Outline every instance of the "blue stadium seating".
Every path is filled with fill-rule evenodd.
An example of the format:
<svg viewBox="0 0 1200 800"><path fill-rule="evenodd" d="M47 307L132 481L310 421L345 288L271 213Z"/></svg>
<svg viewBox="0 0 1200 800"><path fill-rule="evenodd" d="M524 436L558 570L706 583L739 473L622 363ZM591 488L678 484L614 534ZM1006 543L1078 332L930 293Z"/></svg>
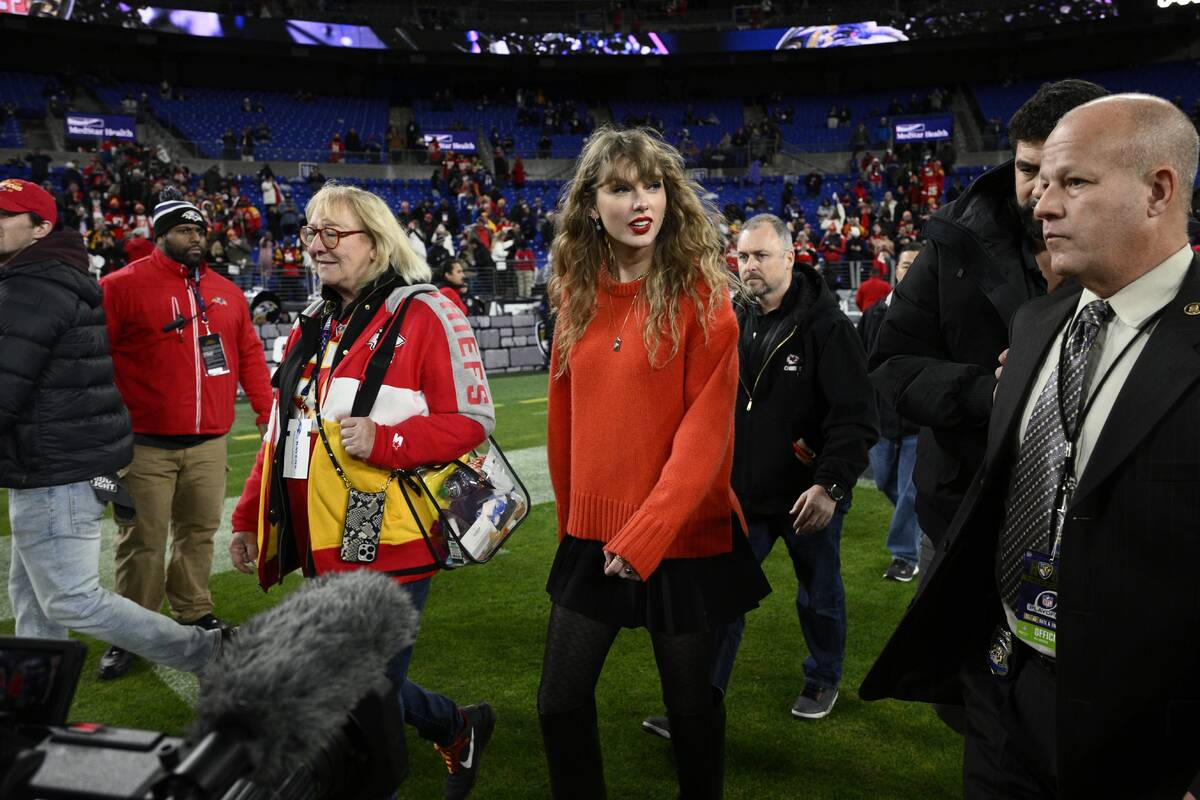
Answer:
<svg viewBox="0 0 1200 800"><path fill-rule="evenodd" d="M25 144L24 136L17 118L40 118L45 115L47 102L42 90L50 80L45 76L14 72L0 72L0 107L13 106L16 118L9 118L0 124L0 148L23 148Z"/></svg>
<svg viewBox="0 0 1200 800"><path fill-rule="evenodd" d="M621 125L628 114L640 119L650 115L660 118L664 125L663 135L671 142L678 143L682 129L687 128L691 139L702 147L709 144L715 145L727 133L731 135L745 125L743 103L739 100L706 101L665 103L657 101L651 102L646 101L615 103L611 106L612 120ZM704 120L714 113L719 122L715 125L685 124L685 115L690 105L695 118Z"/></svg>
<svg viewBox="0 0 1200 800"><path fill-rule="evenodd" d="M1184 111L1191 113L1200 95L1200 65L1192 61L1142 65L1135 70L1111 70L1080 73L1072 76L1096 82L1112 92L1146 92L1170 99L1181 98ZM985 119L999 118L1005 125L1018 108L1035 93L1040 85L1047 81L1060 79L1067 76L1058 76L1053 78L1021 80L1007 84L984 84L973 86L972 89Z"/></svg>
<svg viewBox="0 0 1200 800"><path fill-rule="evenodd" d="M1007 123L1013 114L1037 89L1041 82L1037 80L1024 80L1003 84L985 84L971 87L985 121L996 119L1000 120L1006 130ZM999 143L1003 147L1009 147L1006 133Z"/></svg>
<svg viewBox="0 0 1200 800"><path fill-rule="evenodd" d="M221 136L229 129L238 137L246 126L254 127L265 119L272 133L271 142L255 146L255 160L299 160L328 161L330 139L335 132L344 136L349 129L355 129L364 143L374 134L383 147L388 120L388 104L383 98L335 97L318 97L312 102L300 101L285 93L248 92L241 90L194 89L185 90L185 100L159 99L157 87L146 84L122 83L96 88L101 99L112 111L118 111L127 92L137 98L142 92L148 93L150 109L156 118L179 131L187 141L196 142L202 155L213 158L222 157ZM242 99L248 95L263 104L263 114L242 111Z"/></svg>
<svg viewBox="0 0 1200 800"><path fill-rule="evenodd" d="M865 123L872 140L877 140L875 128L894 97L907 107L910 95L915 94L923 100L934 87L925 87L904 91L848 93L794 96L785 98L782 103L770 104L767 112L772 115L779 108L791 108L795 112L791 122L780 126L784 142L812 152L827 152L848 150L851 135L860 121ZM830 106L847 107L851 110L851 123L832 129L826 127Z"/></svg>
<svg viewBox="0 0 1200 800"><path fill-rule="evenodd" d="M19 124L17 118L9 118L0 125L0 148L20 148L24 147L24 138Z"/></svg>
<svg viewBox="0 0 1200 800"><path fill-rule="evenodd" d="M16 111L19 116L32 117L40 117L46 113L46 98L43 94L43 88L49 80L46 76L14 72L0 72L0 106L6 106L11 103L16 106Z"/></svg>
<svg viewBox="0 0 1200 800"><path fill-rule="evenodd" d="M524 158L535 157L538 151L538 143L541 136L541 127L519 126L516 106L494 104L480 107L473 103L459 102L453 104L450 109L439 109L429 100L415 100L412 104L413 115L424 133L451 131L457 124L472 132L479 132L486 136L495 128L502 137L511 136L514 142L514 152L508 155L520 155ZM584 136L577 134L552 134L551 158L574 158L581 151ZM575 109L581 118L587 122L588 114L586 106L580 103Z"/></svg>

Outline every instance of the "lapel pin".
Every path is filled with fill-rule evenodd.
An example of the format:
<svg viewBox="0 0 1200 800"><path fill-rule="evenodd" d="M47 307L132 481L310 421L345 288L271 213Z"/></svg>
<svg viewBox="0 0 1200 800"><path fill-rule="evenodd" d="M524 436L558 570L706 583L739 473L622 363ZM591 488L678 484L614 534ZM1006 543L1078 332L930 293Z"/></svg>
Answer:
<svg viewBox="0 0 1200 800"><path fill-rule="evenodd" d="M1184 313L1191 316L1195 316L1200 315L1200 302L1191 302L1184 306Z"/></svg>

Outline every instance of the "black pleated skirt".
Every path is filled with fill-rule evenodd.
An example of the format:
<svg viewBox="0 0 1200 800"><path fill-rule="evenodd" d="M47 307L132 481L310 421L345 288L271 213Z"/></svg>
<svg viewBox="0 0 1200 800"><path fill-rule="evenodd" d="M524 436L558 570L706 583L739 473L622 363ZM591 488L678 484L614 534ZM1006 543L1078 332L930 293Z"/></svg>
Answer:
<svg viewBox="0 0 1200 800"><path fill-rule="evenodd" d="M558 547L547 584L547 591L555 603L594 619L625 628L645 627L652 632L670 634L703 632L732 621L758 605L772 590L737 522L731 525L732 551L708 557L663 559L657 570L645 581L635 581L604 575L604 542L565 535Z"/></svg>

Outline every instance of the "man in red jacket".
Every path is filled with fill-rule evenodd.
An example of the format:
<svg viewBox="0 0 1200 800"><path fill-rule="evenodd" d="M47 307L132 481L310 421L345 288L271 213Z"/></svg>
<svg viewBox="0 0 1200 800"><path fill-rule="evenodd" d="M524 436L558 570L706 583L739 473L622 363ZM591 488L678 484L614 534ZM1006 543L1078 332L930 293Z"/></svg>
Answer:
<svg viewBox="0 0 1200 800"><path fill-rule="evenodd" d="M892 289L891 284L882 277L883 272L877 265L873 265L871 277L861 283L856 293L856 304L860 311L864 313L876 303L889 295Z"/></svg>
<svg viewBox="0 0 1200 800"><path fill-rule="evenodd" d="M226 436L233 422L237 388L239 381L264 427L271 408L271 390L261 341L252 325L244 296L235 285L203 264L207 225L200 210L169 188L153 213L153 231L156 247L151 254L104 278L102 285L117 386L130 411L134 433L134 457L125 481L137 512L135 523L119 527L116 539L116 592L156 612L165 596L178 622L208 628L220 628L208 589L214 536L221 519L225 490ZM125 675L134 656L121 648L110 647L101 660L100 677L107 680ZM163 571L169 532L172 538L170 565Z"/></svg>

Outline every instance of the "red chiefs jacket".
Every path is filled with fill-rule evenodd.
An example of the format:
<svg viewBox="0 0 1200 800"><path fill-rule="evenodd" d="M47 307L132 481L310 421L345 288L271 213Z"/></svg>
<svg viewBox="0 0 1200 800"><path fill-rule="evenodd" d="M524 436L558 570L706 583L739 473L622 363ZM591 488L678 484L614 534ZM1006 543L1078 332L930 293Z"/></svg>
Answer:
<svg viewBox="0 0 1200 800"><path fill-rule="evenodd" d="M134 433L163 436L226 434L233 424L237 385L240 381L261 424L267 421L273 397L263 347L250 319L247 301L234 283L201 265L197 288L204 303L207 324L202 320L195 293L190 288L187 269L156 248L151 254L101 279L101 283L117 386L131 413ZM202 360L199 339L209 331L219 334L229 372L222 375L209 375ZM166 332L163 327L183 318L182 325Z"/></svg>
<svg viewBox="0 0 1200 800"><path fill-rule="evenodd" d="M480 445L494 429L495 413L480 352L470 324L452 301L429 285L388 286L364 299L362 320L352 320L336 348L345 354L329 374L329 353L323 354L318 385L325 387L319 397L329 439L348 478L361 490L378 491L389 470L445 463ZM258 531L260 585L267 588L298 567L322 573L363 567L339 559L347 496L315 431L310 434L308 479L282 477L283 442L288 421L310 416L296 404L304 369L318 348L323 302L316 302L301 314L290 335L286 355L277 375L276 405L266 437L232 518L233 531ZM414 296L377 397L368 415L375 424L374 448L366 460L354 459L341 449L339 421L350 413L375 347L406 297ZM392 482L378 555L368 568L383 571L403 582L421 579L433 573L429 549L400 496L400 482Z"/></svg>

